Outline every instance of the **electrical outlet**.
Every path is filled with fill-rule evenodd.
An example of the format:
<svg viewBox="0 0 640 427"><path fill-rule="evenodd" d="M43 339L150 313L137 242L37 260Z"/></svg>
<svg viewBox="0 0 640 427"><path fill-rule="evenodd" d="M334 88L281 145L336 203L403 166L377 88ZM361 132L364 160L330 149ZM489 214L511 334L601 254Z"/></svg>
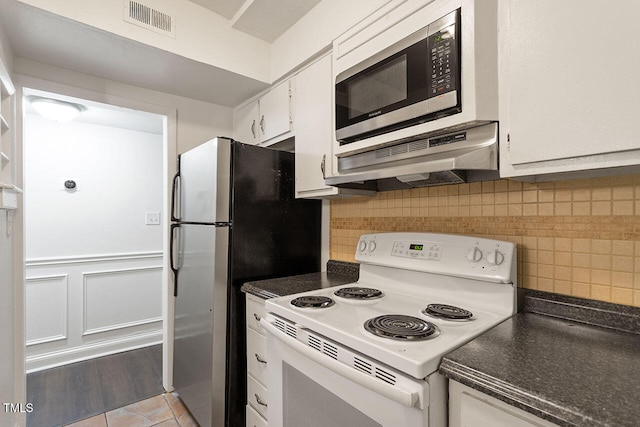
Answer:
<svg viewBox="0 0 640 427"><path fill-rule="evenodd" d="M148 225L159 225L160 223L160 212L146 212L145 215L145 224Z"/></svg>

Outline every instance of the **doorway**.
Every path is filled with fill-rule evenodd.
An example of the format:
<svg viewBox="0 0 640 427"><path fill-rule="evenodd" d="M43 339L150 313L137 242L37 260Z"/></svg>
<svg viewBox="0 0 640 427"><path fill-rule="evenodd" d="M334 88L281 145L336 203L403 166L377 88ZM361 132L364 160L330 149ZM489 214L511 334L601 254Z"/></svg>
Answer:
<svg viewBox="0 0 640 427"><path fill-rule="evenodd" d="M162 344L165 330L163 326L166 265L163 248L166 237L167 127L166 116L35 89L23 88L23 122L25 234L25 318L26 374L70 365L105 356ZM73 121L45 119L33 106L41 99L50 104L70 105L80 113Z"/></svg>

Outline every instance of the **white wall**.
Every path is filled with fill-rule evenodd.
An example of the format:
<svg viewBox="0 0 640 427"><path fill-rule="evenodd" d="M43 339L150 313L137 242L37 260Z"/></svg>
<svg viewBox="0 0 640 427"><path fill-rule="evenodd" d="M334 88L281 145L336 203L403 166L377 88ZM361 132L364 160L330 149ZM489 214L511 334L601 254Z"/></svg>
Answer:
<svg viewBox="0 0 640 427"><path fill-rule="evenodd" d="M162 229L160 225L145 225L145 211L162 212L163 142L162 135L120 128L77 122L61 123L48 120L36 114L27 114L25 119L24 140L25 169L26 255L28 261L40 258L59 258L162 250ZM64 189L65 180L73 180L78 184L75 190Z"/></svg>
<svg viewBox="0 0 640 427"><path fill-rule="evenodd" d="M269 44L263 41L234 29L229 26L229 21L207 9L187 0L153 0L143 2L161 11L174 15L175 19L176 34L175 38L165 36L123 21L123 1L87 0L69 0L61 1L39 0L21 0L22 2L64 17L81 22L123 37L210 65L264 82L270 82L269 55Z"/></svg>
<svg viewBox="0 0 640 427"><path fill-rule="evenodd" d="M26 315L27 371L39 370L101 355L129 350L162 341L162 269L163 229L161 225L145 225L145 212L163 212L163 135L76 121L60 123L45 119L36 114L25 114L24 121L26 265ZM75 190L65 189L64 182L71 178L78 184Z"/></svg>
<svg viewBox="0 0 640 427"><path fill-rule="evenodd" d="M334 39L391 0L359 0L355 1L333 0L323 0L271 44L271 73L272 81L279 79L320 51L331 46Z"/></svg>
<svg viewBox="0 0 640 427"><path fill-rule="evenodd" d="M114 105L162 114L170 110L175 111L177 116L176 128L170 130L174 136L173 144L178 153L186 151L215 136L232 135L232 109L214 104L120 83L18 57L14 61L14 70L24 86ZM169 144L169 166L172 172L175 168L175 158L171 152L172 148Z"/></svg>

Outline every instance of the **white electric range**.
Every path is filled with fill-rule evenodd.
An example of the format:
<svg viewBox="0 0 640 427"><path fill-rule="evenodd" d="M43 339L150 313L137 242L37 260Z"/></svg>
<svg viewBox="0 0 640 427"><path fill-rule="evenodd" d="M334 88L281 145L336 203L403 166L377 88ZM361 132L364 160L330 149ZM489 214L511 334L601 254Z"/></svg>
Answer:
<svg viewBox="0 0 640 427"><path fill-rule="evenodd" d="M262 322L267 332L269 397L268 402L269 424L276 426L317 426L397 425L426 427L446 425L446 381L437 372L442 356L516 313L516 249L513 243L465 236L424 233L380 233L361 236L355 258L360 264L360 278L355 283L266 300L267 317Z"/></svg>

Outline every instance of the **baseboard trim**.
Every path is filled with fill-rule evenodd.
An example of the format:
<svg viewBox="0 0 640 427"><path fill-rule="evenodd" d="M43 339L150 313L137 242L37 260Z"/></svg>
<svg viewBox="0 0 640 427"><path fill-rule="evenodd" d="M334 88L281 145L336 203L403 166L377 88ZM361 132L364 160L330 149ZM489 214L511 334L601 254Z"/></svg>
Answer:
<svg viewBox="0 0 640 427"><path fill-rule="evenodd" d="M65 365L108 355L145 347L162 343L162 329L151 331L110 340L106 340L80 346L26 357L26 374Z"/></svg>

